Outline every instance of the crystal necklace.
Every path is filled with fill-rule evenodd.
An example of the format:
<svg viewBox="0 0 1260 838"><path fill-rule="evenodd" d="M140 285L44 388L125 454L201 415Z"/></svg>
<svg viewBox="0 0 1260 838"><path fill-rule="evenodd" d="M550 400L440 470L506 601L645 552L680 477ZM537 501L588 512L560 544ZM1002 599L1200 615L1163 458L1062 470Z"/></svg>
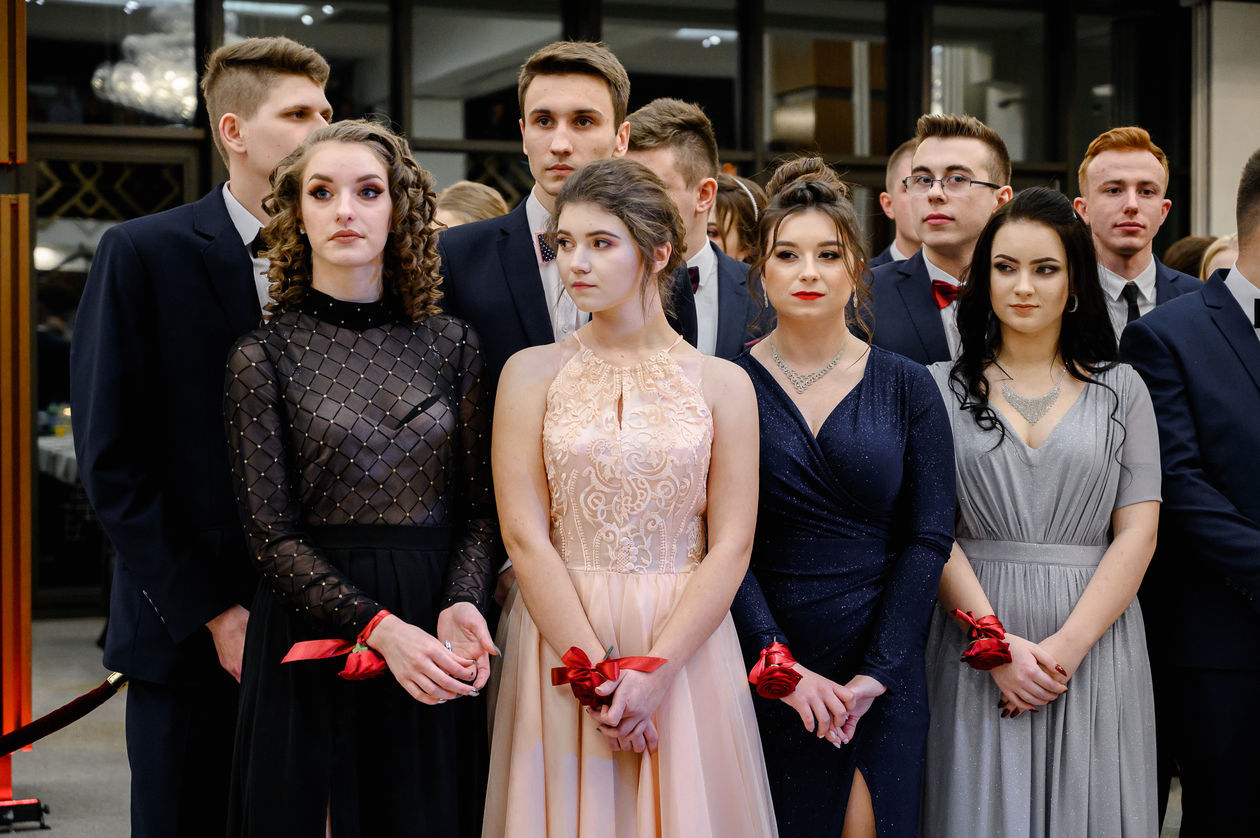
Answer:
<svg viewBox="0 0 1260 838"><path fill-rule="evenodd" d="M798 394L802 394L814 383L820 380L836 366L847 345L851 333L847 332L839 350L827 364L815 372L805 375L797 372L789 367L781 357L773 340L769 340L774 362L783 372L792 384Z"/></svg>
<svg viewBox="0 0 1260 838"><path fill-rule="evenodd" d="M1034 397L1022 396L1014 392L1005 381L1002 385L1002 393L1007 402L1031 425L1036 423L1044 417L1057 400L1060 394L1060 385L1067 370L1065 365L1050 391L1040 396ZM1010 376L998 364L998 368L1012 380Z"/></svg>

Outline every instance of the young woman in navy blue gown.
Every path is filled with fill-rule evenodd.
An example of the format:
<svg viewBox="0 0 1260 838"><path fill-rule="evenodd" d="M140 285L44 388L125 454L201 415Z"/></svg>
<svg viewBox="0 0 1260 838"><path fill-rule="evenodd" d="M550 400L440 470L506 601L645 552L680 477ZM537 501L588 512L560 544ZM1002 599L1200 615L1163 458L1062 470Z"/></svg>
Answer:
<svg viewBox="0 0 1260 838"><path fill-rule="evenodd" d="M927 369L850 334L846 312L850 299L864 307L861 233L845 187L820 158L785 163L770 182L771 202L760 224L760 266L768 299L778 313L777 329L738 360L750 375L760 403L761 487L756 538L750 569L732 608L750 663L774 642L784 644L795 659L774 675L800 681L785 697L755 699L779 830L782 836L915 835L927 724L923 645L939 578L951 545L955 506L952 444L946 410Z"/></svg>

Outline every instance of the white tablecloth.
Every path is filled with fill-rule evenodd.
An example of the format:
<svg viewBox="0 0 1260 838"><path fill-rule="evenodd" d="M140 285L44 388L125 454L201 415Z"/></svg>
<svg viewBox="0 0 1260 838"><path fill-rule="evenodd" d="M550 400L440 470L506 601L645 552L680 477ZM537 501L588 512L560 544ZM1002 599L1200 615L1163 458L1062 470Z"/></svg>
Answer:
<svg viewBox="0 0 1260 838"><path fill-rule="evenodd" d="M74 485L78 483L78 471L72 434L41 436L37 438L39 471L47 474L66 484Z"/></svg>

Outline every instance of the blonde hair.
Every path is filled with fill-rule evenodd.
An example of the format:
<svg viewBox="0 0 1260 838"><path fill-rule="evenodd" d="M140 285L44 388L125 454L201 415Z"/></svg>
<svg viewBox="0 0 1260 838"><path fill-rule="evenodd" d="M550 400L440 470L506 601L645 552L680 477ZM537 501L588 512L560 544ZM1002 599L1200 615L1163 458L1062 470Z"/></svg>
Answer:
<svg viewBox="0 0 1260 838"><path fill-rule="evenodd" d="M1163 168L1165 176L1165 191L1169 180L1169 167L1167 157L1163 150L1152 142L1150 135L1145 129L1135 126L1125 126L1111 129L1098 136L1089 144L1078 170L1079 191L1083 195L1086 190L1087 168L1096 157L1106 151L1146 151L1153 155Z"/></svg>
<svg viewBox="0 0 1260 838"><path fill-rule="evenodd" d="M1239 239L1237 233L1232 233L1215 239L1206 249L1203 253L1198 272L1198 276L1201 281L1205 281L1209 278L1207 272L1207 267L1214 257L1222 251L1239 249Z"/></svg>
<svg viewBox="0 0 1260 838"><path fill-rule="evenodd" d="M270 293L269 313L273 316L301 302L311 282L311 246L299 228L303 173L316 147L326 143L365 144L384 164L392 207L390 231L382 256L382 296L395 298L406 317L415 322L440 311L439 264L437 233L433 220L436 207L432 176L416 164L405 141L385 127L366 120L345 120L314 130L299 147L278 165L271 178L272 190L262 203L271 218L261 234L268 246Z"/></svg>
<svg viewBox="0 0 1260 838"><path fill-rule="evenodd" d="M470 221L478 221L500 216L508 213L508 208L504 199L498 191L488 185L468 180L460 180L441 190L436 196L437 210L456 214Z"/></svg>

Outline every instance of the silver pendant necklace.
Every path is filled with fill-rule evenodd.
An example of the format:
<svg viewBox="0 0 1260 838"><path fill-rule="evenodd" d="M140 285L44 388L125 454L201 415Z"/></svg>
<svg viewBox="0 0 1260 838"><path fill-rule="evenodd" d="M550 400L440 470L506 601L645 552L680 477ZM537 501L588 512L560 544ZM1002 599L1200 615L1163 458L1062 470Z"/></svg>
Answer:
<svg viewBox="0 0 1260 838"><path fill-rule="evenodd" d="M1067 371L1065 365L1050 391L1040 396L1034 397L1027 397L1015 393L1005 381L1002 385L1002 394L1008 403L1031 425L1035 424L1042 419L1055 403L1060 395L1060 384ZM1012 380L1010 376L998 364L998 368Z"/></svg>
<svg viewBox="0 0 1260 838"><path fill-rule="evenodd" d="M798 394L802 394L814 383L820 380L836 366L847 345L851 333L847 332L839 350L827 364L815 372L803 375L790 368L781 357L773 340L769 340L774 362L783 372L792 384Z"/></svg>

